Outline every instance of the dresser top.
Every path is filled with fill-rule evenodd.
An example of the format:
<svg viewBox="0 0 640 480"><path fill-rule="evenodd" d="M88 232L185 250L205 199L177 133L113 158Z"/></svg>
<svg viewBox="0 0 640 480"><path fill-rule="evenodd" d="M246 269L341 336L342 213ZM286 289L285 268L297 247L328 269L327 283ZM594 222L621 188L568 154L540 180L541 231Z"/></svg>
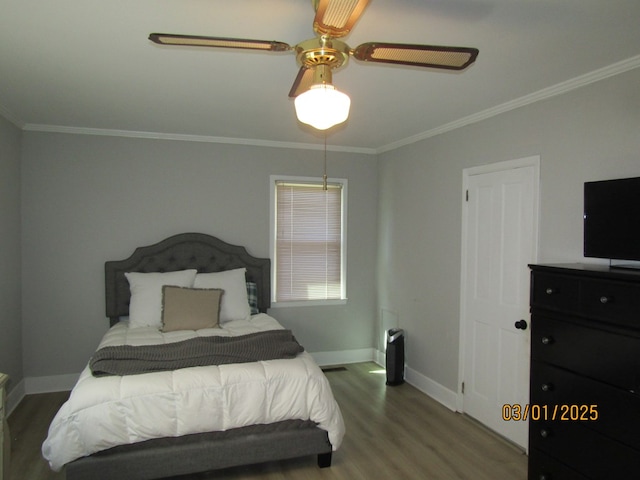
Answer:
<svg viewBox="0 0 640 480"><path fill-rule="evenodd" d="M574 275L587 276L640 282L640 270L636 269L616 267L612 268L607 265L591 264L572 263L568 264L532 264L528 266L534 271L543 271Z"/></svg>

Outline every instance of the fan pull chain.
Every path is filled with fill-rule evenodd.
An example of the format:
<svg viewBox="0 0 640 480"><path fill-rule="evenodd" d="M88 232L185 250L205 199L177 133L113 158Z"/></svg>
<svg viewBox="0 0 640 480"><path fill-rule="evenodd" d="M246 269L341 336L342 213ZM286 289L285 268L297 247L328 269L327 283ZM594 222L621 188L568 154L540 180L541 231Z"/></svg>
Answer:
<svg viewBox="0 0 640 480"><path fill-rule="evenodd" d="M327 181L327 147L326 132L324 132L324 163L323 184L323 190L326 191L328 190Z"/></svg>

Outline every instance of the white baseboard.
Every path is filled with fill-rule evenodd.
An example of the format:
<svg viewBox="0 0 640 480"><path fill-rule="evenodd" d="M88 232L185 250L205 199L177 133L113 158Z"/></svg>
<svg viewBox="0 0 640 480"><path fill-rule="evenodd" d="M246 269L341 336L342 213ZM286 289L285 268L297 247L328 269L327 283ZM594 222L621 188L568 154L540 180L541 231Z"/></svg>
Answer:
<svg viewBox="0 0 640 480"><path fill-rule="evenodd" d="M443 386L437 382L405 365L405 381L411 385L453 411L457 411L456 405L457 397L457 393ZM376 349L374 362L382 366L386 366L386 353Z"/></svg>
<svg viewBox="0 0 640 480"><path fill-rule="evenodd" d="M26 394L25 389L25 382L23 378L8 394L6 398L7 412L7 417L9 416L22 400Z"/></svg>
<svg viewBox="0 0 640 480"><path fill-rule="evenodd" d="M375 349L375 355L374 362L383 367L384 368L386 368L386 352Z"/></svg>
<svg viewBox="0 0 640 480"><path fill-rule="evenodd" d="M37 377L29 377L25 378L25 388L26 394L32 394L56 392L63 391L67 391L71 390L77 381L80 374L68 374Z"/></svg>
<svg viewBox="0 0 640 480"><path fill-rule="evenodd" d="M372 348L366 348L364 349L342 351L318 352L310 352L310 354L319 366L325 366L375 361L375 350Z"/></svg>
<svg viewBox="0 0 640 480"><path fill-rule="evenodd" d="M419 390L428 395L454 412L457 411L456 405L457 397L457 393L443 386L437 382L408 367L407 366L405 379L410 384Z"/></svg>
<svg viewBox="0 0 640 480"><path fill-rule="evenodd" d="M79 374L66 374L60 375L33 377L28 377L19 382L7 396L7 408L9 415L26 395L31 394L45 393L71 390L79 378ZM361 349L341 351L315 352L310 353L318 365L323 366L337 365L372 361L384 367L385 363L385 353L374 348ZM456 412L457 393L448 389L437 382L406 366L405 371L405 378L406 382L431 397L451 410Z"/></svg>
<svg viewBox="0 0 640 480"><path fill-rule="evenodd" d="M76 374L69 374L35 377L27 377L20 381L11 391L7 396L7 412L9 416L23 399L25 395L65 391L70 391L78 380L80 373Z"/></svg>

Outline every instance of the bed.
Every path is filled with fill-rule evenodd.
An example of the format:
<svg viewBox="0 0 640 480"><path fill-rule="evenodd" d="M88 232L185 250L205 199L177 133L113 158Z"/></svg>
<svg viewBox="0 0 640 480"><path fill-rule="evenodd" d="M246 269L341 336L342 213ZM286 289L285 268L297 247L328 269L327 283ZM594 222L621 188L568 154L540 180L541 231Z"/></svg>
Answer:
<svg viewBox="0 0 640 480"><path fill-rule="evenodd" d="M154 350L159 345L172 348L191 341L234 341L260 335L285 334L285 328L266 313L270 303L270 260L251 256L244 247L232 245L206 234L186 233L173 236L153 245L137 248L128 259L105 262L106 313L111 326L74 388L69 399L54 418L41 451L53 470L65 469L67 480L100 479L138 480L162 478L261 462L316 455L321 468L331 466L332 453L340 446L345 425L326 378L307 352L296 353L294 357L269 357L265 360L228 361L218 365L198 365L175 369L137 371L130 375L109 374L98 376L97 362L100 352L145 346ZM182 329L182 323L170 330L168 294L193 294L218 289L226 304L221 304L219 325L193 330ZM195 283L163 287L163 327L132 324L140 318L140 291L134 289L138 278L160 278L166 273L174 277L194 271ZM237 275L241 270L244 280L248 315L242 318L228 308L236 287L208 288L207 279ZM223 322L223 313L230 317Z"/></svg>

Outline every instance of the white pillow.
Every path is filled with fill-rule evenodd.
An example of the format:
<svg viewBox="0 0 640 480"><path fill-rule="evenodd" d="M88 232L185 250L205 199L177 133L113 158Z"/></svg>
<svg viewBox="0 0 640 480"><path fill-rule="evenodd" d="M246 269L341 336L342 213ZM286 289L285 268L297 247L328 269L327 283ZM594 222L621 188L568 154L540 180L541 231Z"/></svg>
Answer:
<svg viewBox="0 0 640 480"><path fill-rule="evenodd" d="M194 288L214 288L224 290L221 301L220 316L220 322L227 322L232 320L245 319L250 317L250 309L248 301L246 282L246 268L241 268L222 272L208 273L200 273L196 275L194 283Z"/></svg>
<svg viewBox="0 0 640 480"><path fill-rule="evenodd" d="M191 269L175 272L153 273L125 272L125 274L130 286L131 298L129 308L129 327L134 328L147 326L151 326L160 328L162 325L162 286L169 285L183 287L192 287L197 273L197 269Z"/></svg>

